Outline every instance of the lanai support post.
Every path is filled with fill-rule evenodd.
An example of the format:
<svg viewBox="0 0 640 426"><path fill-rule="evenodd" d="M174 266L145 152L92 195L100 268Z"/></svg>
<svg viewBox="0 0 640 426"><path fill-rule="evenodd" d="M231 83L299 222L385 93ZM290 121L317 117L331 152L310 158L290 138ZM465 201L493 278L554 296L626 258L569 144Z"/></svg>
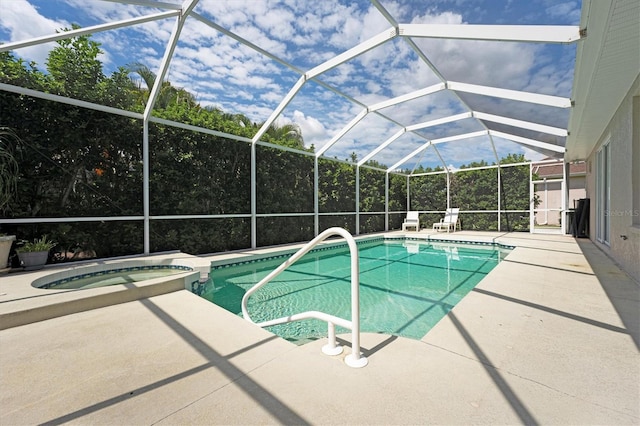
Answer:
<svg viewBox="0 0 640 426"><path fill-rule="evenodd" d="M314 156L314 237L319 235L319 160L317 156Z"/></svg>
<svg viewBox="0 0 640 426"><path fill-rule="evenodd" d="M569 230L568 225L568 211L569 207L570 187L570 163L563 161L563 178L564 178L562 183L563 187L562 207L561 218L561 234L567 234Z"/></svg>
<svg viewBox="0 0 640 426"><path fill-rule="evenodd" d="M360 202L359 204L360 196L360 167L356 163L356 168L355 191L355 211L356 215L355 228L355 235L360 235Z"/></svg>
<svg viewBox="0 0 640 426"><path fill-rule="evenodd" d="M498 213L497 218L497 227L498 231L501 231L501 176L501 168L500 164L498 164L497 171L497 209Z"/></svg>
<svg viewBox="0 0 640 426"><path fill-rule="evenodd" d="M410 199L410 177L408 174L406 177L406 207L407 211L410 211L411 210Z"/></svg>
<svg viewBox="0 0 640 426"><path fill-rule="evenodd" d="M143 170L143 213L144 217L143 222L143 250L145 255L150 254L150 213L149 180L149 169L150 171L149 162L149 126L148 117L143 118L143 139L142 148Z"/></svg>
<svg viewBox="0 0 640 426"><path fill-rule="evenodd" d="M447 193L446 207L447 209L451 208L450 205L450 177L451 173L447 167L446 172L446 195Z"/></svg>
<svg viewBox="0 0 640 426"><path fill-rule="evenodd" d="M256 176L256 143L251 143L251 183L250 181L251 189L251 248L253 249L257 248L257 220L256 215L257 211L256 204L257 197Z"/></svg>
<svg viewBox="0 0 640 426"><path fill-rule="evenodd" d="M180 14L176 19L171 35L164 53L156 79L149 91L149 96L143 114L143 210L144 214L143 227L143 246L144 254L150 254L150 210L149 187L149 134L148 123L151 116L154 105L162 87L169 67L170 60L173 55L179 37L187 17L196 5L198 1L192 0L188 0L183 3Z"/></svg>
<svg viewBox="0 0 640 426"><path fill-rule="evenodd" d="M534 200L535 194L533 180L532 181L533 168L532 163L529 163L529 183L530 191L529 221L530 233L534 233L535 217L535 198Z"/></svg>
<svg viewBox="0 0 640 426"><path fill-rule="evenodd" d="M389 174L388 170L385 174L385 231L389 231L389 182L390 182L389 178Z"/></svg>

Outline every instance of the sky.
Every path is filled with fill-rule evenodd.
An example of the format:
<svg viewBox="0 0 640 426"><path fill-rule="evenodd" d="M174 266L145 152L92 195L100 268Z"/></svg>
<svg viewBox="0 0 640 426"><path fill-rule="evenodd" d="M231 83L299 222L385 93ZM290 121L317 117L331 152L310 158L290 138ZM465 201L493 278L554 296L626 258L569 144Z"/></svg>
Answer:
<svg viewBox="0 0 640 426"><path fill-rule="evenodd" d="M165 79L191 92L203 106L214 106L230 113L242 113L255 122L265 122L305 72L393 27L376 5L366 0L327 0L319 1L285 0L200 0L193 11L271 55L265 55L190 16L184 24ZM320 149L368 106L440 83L440 79L411 45L410 40L446 80L571 98L576 45L396 37L305 82L277 119L278 124L294 122L300 126L306 145ZM355 153L359 160L399 131L408 126L472 110L564 128L568 126L569 110L443 90L366 115L324 154L344 160ZM542 0L379 0L379 4L400 24L580 25L580 1ZM0 43L7 43L50 34L75 24L85 27L157 13L170 9L101 0L0 0ZM107 76L120 66L138 62L157 72L175 24L173 17L129 27L93 33L93 39L101 43L101 59ZM407 162L402 167L459 166L483 159L489 163L509 153L523 154L530 160L542 159L546 155L505 139L493 138L496 154L487 135L433 146ZM430 140L489 128L562 145L564 138L468 119L405 133L372 159L389 167ZM12 53L45 69L47 55L55 42L16 50ZM162 0L163 4L180 4L180 0Z"/></svg>

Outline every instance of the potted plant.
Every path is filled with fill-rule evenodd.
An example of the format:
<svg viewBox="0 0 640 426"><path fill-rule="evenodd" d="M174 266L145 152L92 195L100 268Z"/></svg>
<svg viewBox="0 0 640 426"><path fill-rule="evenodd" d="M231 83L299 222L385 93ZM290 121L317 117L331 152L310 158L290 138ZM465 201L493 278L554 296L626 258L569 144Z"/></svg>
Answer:
<svg viewBox="0 0 640 426"><path fill-rule="evenodd" d="M10 252L13 242L16 238L15 235L8 235L0 234L0 273L8 271L10 269L8 266L8 260Z"/></svg>
<svg viewBox="0 0 640 426"><path fill-rule="evenodd" d="M26 270L32 270L41 269L47 262L50 249L54 247L56 243L50 240L48 240L46 234L42 238L36 239L32 242L24 242L21 246L16 249L19 258L20 264Z"/></svg>
<svg viewBox="0 0 640 426"><path fill-rule="evenodd" d="M15 150L21 139L9 128L0 126L0 213L3 217L8 209L10 202L17 193L18 173L18 164L15 155ZM0 233L0 272L4 272L8 270L7 266L9 254L13 243L16 239L15 235L6 235Z"/></svg>

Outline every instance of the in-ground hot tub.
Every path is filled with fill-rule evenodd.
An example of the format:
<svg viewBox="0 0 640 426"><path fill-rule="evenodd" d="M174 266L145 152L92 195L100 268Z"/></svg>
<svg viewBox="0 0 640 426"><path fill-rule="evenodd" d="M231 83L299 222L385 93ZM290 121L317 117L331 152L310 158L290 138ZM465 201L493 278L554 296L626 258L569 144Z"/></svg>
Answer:
<svg viewBox="0 0 640 426"><path fill-rule="evenodd" d="M141 259L101 263L96 265L77 267L41 277L32 282L33 287L45 289L84 289L141 282L163 278L171 279L175 275L187 272L199 272L199 276L194 281L207 280L210 266L208 262L199 259L179 258L177 259ZM185 288L189 288L192 282L185 282Z"/></svg>
<svg viewBox="0 0 640 426"><path fill-rule="evenodd" d="M172 257L164 256L152 256L136 258L105 260L82 265L57 265L66 269L44 275L40 272L38 277L29 284L39 295L27 297L29 303L27 309L19 300L9 308L0 313L0 330L71 314L128 302L145 299L173 292L188 290L207 280L210 272L210 261L194 256L180 254Z"/></svg>

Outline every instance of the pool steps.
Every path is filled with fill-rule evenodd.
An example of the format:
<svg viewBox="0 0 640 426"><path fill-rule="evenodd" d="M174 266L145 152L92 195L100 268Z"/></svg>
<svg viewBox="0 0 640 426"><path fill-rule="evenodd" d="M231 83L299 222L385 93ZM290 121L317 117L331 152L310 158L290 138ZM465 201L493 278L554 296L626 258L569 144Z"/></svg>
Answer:
<svg viewBox="0 0 640 426"><path fill-rule="evenodd" d="M254 323L249 314L247 307L247 303L252 294L276 277L287 268L328 238L334 236L340 236L347 240L345 244L349 247L351 262L351 321L322 312L314 311L308 311L254 324L265 327L312 318L327 322L328 326L328 343L322 349L323 353L330 356L340 355L344 349L336 343L335 324L352 331L351 353L345 357L345 363L352 368L362 368L368 364L367 358L362 355L360 349L360 317L359 294L359 255L356 242L351 234L343 228L333 227L324 231L297 251L259 282L246 291L242 299L242 305L243 318L249 322Z"/></svg>

